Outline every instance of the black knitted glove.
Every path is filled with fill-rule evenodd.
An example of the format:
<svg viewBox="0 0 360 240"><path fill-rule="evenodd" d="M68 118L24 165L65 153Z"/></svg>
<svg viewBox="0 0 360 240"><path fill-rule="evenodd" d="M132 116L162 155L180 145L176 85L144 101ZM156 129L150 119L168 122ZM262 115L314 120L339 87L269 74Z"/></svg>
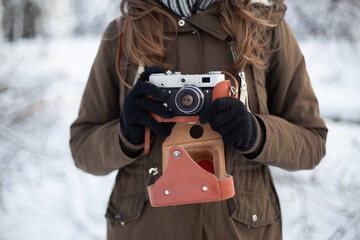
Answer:
<svg viewBox="0 0 360 240"><path fill-rule="evenodd" d="M200 122L203 124L209 122L213 130L219 132L222 136L224 143L228 145L231 145L240 151L245 151L253 147L256 140L259 129L254 116L249 112L241 101L230 98L221 98L214 101L207 111L200 116Z"/></svg>
<svg viewBox="0 0 360 240"><path fill-rule="evenodd" d="M122 112L119 117L120 123L120 128L123 134L127 139L130 142L134 144L141 144L144 140L144 136L145 126L149 127L154 132L165 137L170 135L173 124L157 122L149 114L149 112L154 113L163 118L171 118L175 115L167 108L162 104L167 100L169 93L148 82L144 82L149 80L149 76L153 73L163 73L163 67L159 66L155 66L147 69L142 73L134 87L125 98ZM147 94L156 99L156 101L147 97Z"/></svg>

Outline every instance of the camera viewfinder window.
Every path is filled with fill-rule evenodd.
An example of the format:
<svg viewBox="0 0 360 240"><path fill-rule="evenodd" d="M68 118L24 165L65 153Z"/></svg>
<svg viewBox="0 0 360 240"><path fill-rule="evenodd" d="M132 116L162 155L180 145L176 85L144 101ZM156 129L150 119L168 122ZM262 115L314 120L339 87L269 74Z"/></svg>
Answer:
<svg viewBox="0 0 360 240"><path fill-rule="evenodd" d="M202 83L210 83L210 77L203 77L202 79Z"/></svg>

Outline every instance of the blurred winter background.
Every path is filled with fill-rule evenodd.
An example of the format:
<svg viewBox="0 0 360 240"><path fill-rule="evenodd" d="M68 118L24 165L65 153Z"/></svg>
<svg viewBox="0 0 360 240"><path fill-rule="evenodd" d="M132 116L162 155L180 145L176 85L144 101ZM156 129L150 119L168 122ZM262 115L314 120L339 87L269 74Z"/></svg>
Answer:
<svg viewBox="0 0 360 240"><path fill-rule="evenodd" d="M106 222L104 216L107 202L115 177L115 172L102 178L88 175L75 168L68 148L69 126L76 117L83 89L100 42L102 33L108 23L119 15L119 1L111 0L61 0L0 0L0 240L34 239L40 240L57 239L106 239ZM321 106L321 112L329 128L326 157L314 171L289 172L272 167L275 183L279 193L283 215L284 239L360 239L360 6L360 0L343 0L293 1L287 0L288 11L286 18L293 30L305 55L310 76Z"/></svg>

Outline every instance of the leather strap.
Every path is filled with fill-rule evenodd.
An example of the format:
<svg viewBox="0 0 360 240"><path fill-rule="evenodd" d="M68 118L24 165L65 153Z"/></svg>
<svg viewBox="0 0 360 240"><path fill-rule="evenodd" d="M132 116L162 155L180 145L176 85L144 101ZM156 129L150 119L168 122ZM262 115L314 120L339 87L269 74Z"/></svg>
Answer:
<svg viewBox="0 0 360 240"><path fill-rule="evenodd" d="M144 145L144 151L143 155L147 155L150 151L150 141L151 143L150 134L150 129L149 127L145 127Z"/></svg>
<svg viewBox="0 0 360 240"><path fill-rule="evenodd" d="M189 123L198 123L200 122L199 118L201 117L197 116L177 116L173 118L169 119L166 119L159 116L153 113L150 113L150 116L156 120L156 121L161 122L172 122Z"/></svg>
<svg viewBox="0 0 360 240"><path fill-rule="evenodd" d="M122 76L121 72L120 67L122 52L122 37L123 35L122 30L122 26L121 17L119 17L115 19L117 24L119 35L118 48L116 61L116 65L117 73L120 79L125 86L130 89L132 88L124 79ZM150 129L147 127L145 127L144 146L144 151L143 155L147 155L149 153L150 149Z"/></svg>
<svg viewBox="0 0 360 240"><path fill-rule="evenodd" d="M118 27L119 32L122 28L121 17L120 16L116 18L116 22Z"/></svg>

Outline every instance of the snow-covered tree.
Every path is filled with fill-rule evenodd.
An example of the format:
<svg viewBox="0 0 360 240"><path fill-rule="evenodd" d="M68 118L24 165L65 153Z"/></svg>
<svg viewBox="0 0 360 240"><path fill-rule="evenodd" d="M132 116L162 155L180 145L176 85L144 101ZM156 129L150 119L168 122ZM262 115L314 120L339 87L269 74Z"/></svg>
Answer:
<svg viewBox="0 0 360 240"><path fill-rule="evenodd" d="M3 33L0 32L5 38L11 41L16 39L33 37L38 35L51 38L61 37L73 35L94 34L98 34L102 32L110 21L120 15L119 7L121 0L80 0L0 0L1 5L4 9L0 14L0 19L2 19ZM344 39L354 41L360 41L360 24L356 24L360 16L360 0L349 0L345 1L335 0L299 1L284 0L288 7L286 17L293 30L299 39L312 37L316 37Z"/></svg>
<svg viewBox="0 0 360 240"><path fill-rule="evenodd" d="M0 0L0 49L1 47L2 44L1 44L3 41L4 36L3 33L3 27L2 23L3 15L3 5L2 0Z"/></svg>
<svg viewBox="0 0 360 240"><path fill-rule="evenodd" d="M93 0L91 5L87 0L73 0L72 5L74 13L74 33L78 35L79 34L90 34L99 33L103 31L105 27L109 22L115 18L120 15L120 0Z"/></svg>
<svg viewBox="0 0 360 240"><path fill-rule="evenodd" d="M354 41L360 41L360 27L358 23L360 16L360 1L356 0L349 0L345 1L335 0L318 0L316 1L285 1L288 7L287 15L287 19L296 34L299 38L318 37L344 39Z"/></svg>
<svg viewBox="0 0 360 240"><path fill-rule="evenodd" d="M55 37L63 37L71 35L73 27L72 15L73 13L71 6L71 0L64 0L60 1L56 0L36 0L41 3L41 6L43 14L42 15L38 22L39 33L44 36L52 38Z"/></svg>
<svg viewBox="0 0 360 240"><path fill-rule="evenodd" d="M0 15L3 24L5 37L12 42L18 40L16 39L33 37L38 35L51 38L68 36L72 34L77 35L99 33L103 31L107 23L109 22L120 14L119 7L121 1L105 0L94 0L90 3L85 0L64 0L60 1L52 0L1 0L5 11L3 16Z"/></svg>
<svg viewBox="0 0 360 240"><path fill-rule="evenodd" d="M15 41L22 38L28 38L36 36L36 21L39 17L41 12L38 3L34 0L3 0L1 5L4 9L2 18L2 26L4 30L4 34L7 39L11 41Z"/></svg>

